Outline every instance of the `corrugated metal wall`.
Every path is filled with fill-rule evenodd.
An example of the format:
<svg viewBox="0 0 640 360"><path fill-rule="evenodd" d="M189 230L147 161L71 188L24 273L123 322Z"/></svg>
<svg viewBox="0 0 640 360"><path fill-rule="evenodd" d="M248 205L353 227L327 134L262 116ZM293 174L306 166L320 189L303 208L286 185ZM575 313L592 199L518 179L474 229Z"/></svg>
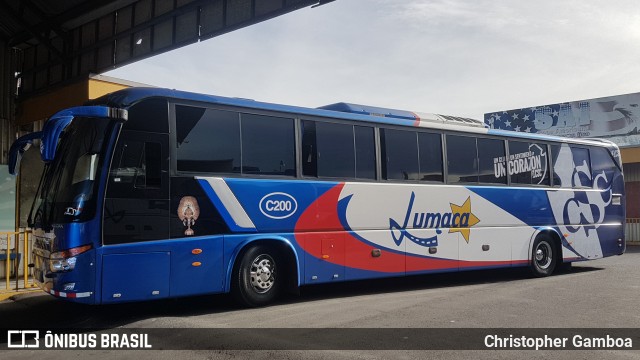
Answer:
<svg viewBox="0 0 640 360"><path fill-rule="evenodd" d="M98 74L111 69L184 46L211 38L312 5L331 2L327 0L139 0L127 2L119 1L104 2L105 7L92 13L83 14L64 23L68 30L65 36L55 33L46 44L42 42L24 48L22 95L28 95L74 79L86 78L90 74ZM103 15L104 8L110 11Z"/></svg>
<svg viewBox="0 0 640 360"><path fill-rule="evenodd" d="M15 116L14 109L15 79L14 75L16 62L16 50L9 48L4 41L0 39L0 131L0 164L6 164L10 146L15 139L16 131L14 117Z"/></svg>
<svg viewBox="0 0 640 360"><path fill-rule="evenodd" d="M640 163L629 163L627 164L623 164L627 201L627 214L625 234L626 241L640 242L640 220L638 208L640 204L640 199L638 199L638 195L640 187Z"/></svg>
<svg viewBox="0 0 640 360"><path fill-rule="evenodd" d="M640 181L640 163L631 163L627 164L623 164L623 168L624 172L625 182L631 182Z"/></svg>

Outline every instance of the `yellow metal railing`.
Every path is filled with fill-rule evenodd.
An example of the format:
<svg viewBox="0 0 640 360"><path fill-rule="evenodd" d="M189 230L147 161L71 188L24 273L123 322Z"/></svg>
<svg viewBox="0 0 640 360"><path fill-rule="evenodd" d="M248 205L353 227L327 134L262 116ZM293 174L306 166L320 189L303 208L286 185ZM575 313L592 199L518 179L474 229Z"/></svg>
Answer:
<svg viewBox="0 0 640 360"><path fill-rule="evenodd" d="M30 243L30 237L31 231L27 230L26 231L10 232L0 232L0 242L4 245L0 250L0 254L4 253L4 259L0 258L0 260L4 260L5 290L10 290L10 284L12 276L12 269L15 276L15 288L12 290L18 290L21 288L27 289L35 286L29 279L29 270L28 265L30 261L30 249L32 245ZM20 284L19 263L22 259L22 287Z"/></svg>

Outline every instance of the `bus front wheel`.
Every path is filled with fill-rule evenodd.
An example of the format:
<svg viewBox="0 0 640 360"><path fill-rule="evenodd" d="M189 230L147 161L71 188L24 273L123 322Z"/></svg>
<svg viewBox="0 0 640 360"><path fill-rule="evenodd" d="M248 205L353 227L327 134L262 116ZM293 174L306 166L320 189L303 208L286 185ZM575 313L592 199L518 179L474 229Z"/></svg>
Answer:
<svg viewBox="0 0 640 360"><path fill-rule="evenodd" d="M263 306L273 301L279 294L282 282L282 277L279 273L279 266L277 253L267 247L258 245L250 248L244 253L234 272L234 276L232 292L236 300L242 304L251 307Z"/></svg>
<svg viewBox="0 0 640 360"><path fill-rule="evenodd" d="M532 274L537 277L543 277L551 275L556 267L557 257L555 253L555 247L553 242L548 236L540 236L535 239L532 249L531 260L530 266Z"/></svg>

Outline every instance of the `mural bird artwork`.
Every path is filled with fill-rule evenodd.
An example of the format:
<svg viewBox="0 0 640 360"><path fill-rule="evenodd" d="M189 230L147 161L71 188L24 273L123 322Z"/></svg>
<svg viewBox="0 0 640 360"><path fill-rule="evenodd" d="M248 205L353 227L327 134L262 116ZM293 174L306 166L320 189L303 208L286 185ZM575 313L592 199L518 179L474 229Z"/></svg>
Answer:
<svg viewBox="0 0 640 360"><path fill-rule="evenodd" d="M186 196L181 199L178 208L177 213L179 218L187 228L184 232L186 236L190 236L194 235L194 231L190 227L196 224L195 223L199 216L200 211L198 203L196 198L191 196Z"/></svg>

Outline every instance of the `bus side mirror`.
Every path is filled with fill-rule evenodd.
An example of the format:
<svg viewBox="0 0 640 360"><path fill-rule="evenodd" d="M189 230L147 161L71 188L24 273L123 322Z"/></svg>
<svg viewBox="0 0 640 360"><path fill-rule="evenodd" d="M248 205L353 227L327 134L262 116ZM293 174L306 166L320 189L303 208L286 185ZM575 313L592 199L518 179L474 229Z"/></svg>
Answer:
<svg viewBox="0 0 640 360"><path fill-rule="evenodd" d="M38 131L23 136L16 140L12 145L9 151L8 166L9 173L12 175L16 175L21 156L30 146L35 139L41 139L42 135L42 131Z"/></svg>

